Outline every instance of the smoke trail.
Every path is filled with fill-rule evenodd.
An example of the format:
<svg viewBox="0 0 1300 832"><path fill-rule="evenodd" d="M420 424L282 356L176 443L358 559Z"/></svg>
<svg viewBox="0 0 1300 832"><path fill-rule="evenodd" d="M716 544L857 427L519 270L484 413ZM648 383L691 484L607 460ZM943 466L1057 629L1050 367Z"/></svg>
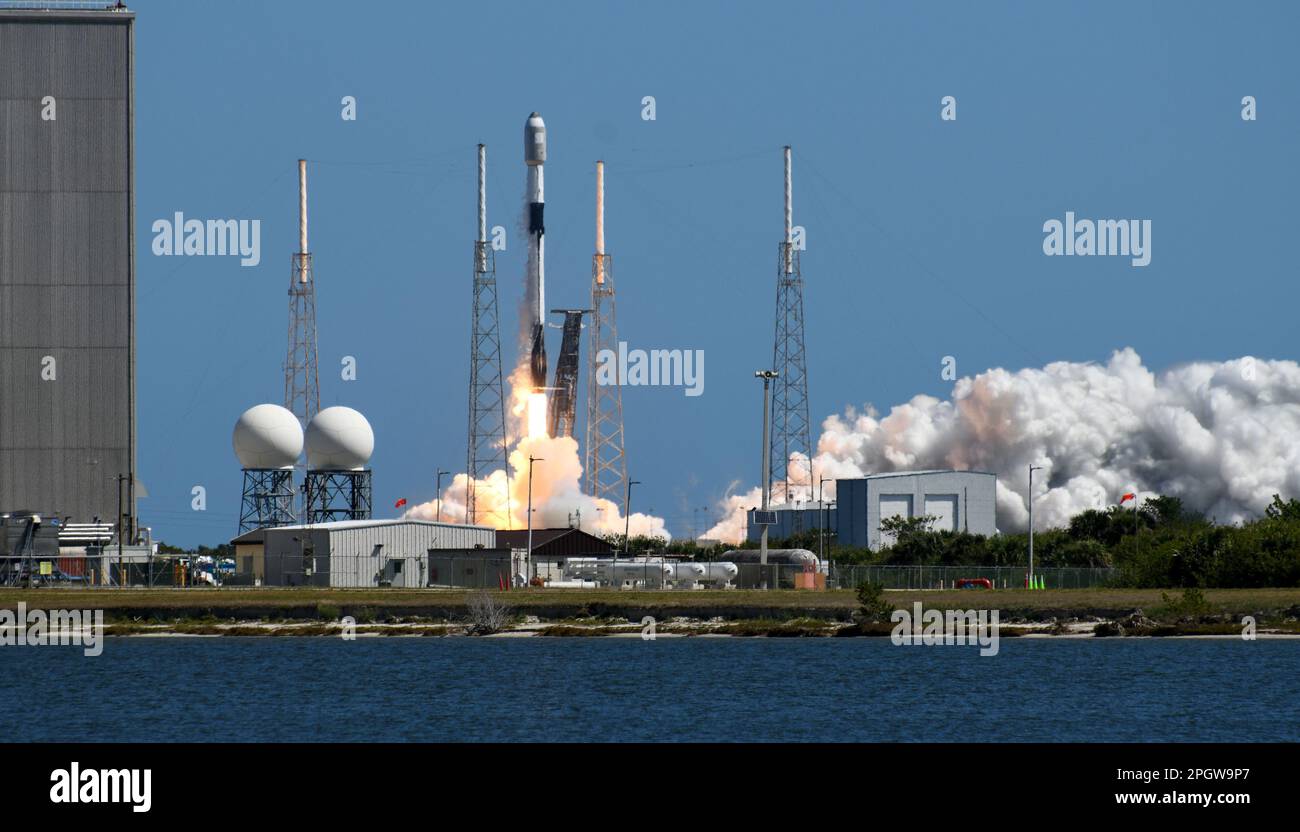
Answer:
<svg viewBox="0 0 1300 832"><path fill-rule="evenodd" d="M1035 520L1041 527L1060 526L1081 510L1113 505L1124 491L1136 491L1140 499L1160 493L1180 497L1187 508L1231 524L1259 514L1275 494L1300 495L1300 366L1292 361L1264 361L1249 357L1223 362L1194 362L1156 374L1144 367L1133 348L1113 352L1107 364L1055 362L1041 369L994 369L957 381L949 401L919 394L882 417L869 405L860 411L852 408L825 419L814 464L816 478L932 468L972 469L997 473L997 525L1004 531L1023 530L1027 524L1027 468L1031 464L1044 466L1035 476ZM707 535L731 541L744 537L746 508L759 504L757 488L742 495L729 494L721 503L727 514Z"/></svg>

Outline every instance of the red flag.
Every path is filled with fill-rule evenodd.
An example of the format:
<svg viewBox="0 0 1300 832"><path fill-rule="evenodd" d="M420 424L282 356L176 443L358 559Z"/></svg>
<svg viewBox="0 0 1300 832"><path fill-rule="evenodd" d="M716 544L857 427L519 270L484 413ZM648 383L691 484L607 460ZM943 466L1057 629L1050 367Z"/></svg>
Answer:
<svg viewBox="0 0 1300 832"><path fill-rule="evenodd" d="M402 498L397 500L395 504L395 508L399 508L407 504L406 498Z"/></svg>
<svg viewBox="0 0 1300 832"><path fill-rule="evenodd" d="M1120 505L1123 505L1127 501L1131 499L1136 499L1136 493L1126 493L1121 496Z"/></svg>

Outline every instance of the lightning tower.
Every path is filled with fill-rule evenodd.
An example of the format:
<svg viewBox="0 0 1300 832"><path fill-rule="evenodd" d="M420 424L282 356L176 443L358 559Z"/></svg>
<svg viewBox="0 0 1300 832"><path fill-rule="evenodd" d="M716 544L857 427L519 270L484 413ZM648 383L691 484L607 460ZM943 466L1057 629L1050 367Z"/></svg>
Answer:
<svg viewBox="0 0 1300 832"><path fill-rule="evenodd" d="M612 270L612 260L605 250L604 227L604 164L599 160L596 164L596 249L593 259L591 318L591 338L589 346L587 395L588 401L584 467L584 491L594 497L607 499L621 506L626 515L626 486L627 478L621 394L622 376L616 377L613 384L600 384L597 378L598 358L605 349L618 354L618 342L615 308L615 288Z"/></svg>
<svg viewBox="0 0 1300 832"><path fill-rule="evenodd" d="M793 238L791 148L784 146L784 238L779 247L773 368L779 375L775 380L773 394L773 422L770 446L771 482L780 485L782 504L792 501L792 485L807 486L809 501L812 497L811 453L804 330L803 287L799 257ZM794 452L803 456L792 460Z"/></svg>
<svg viewBox="0 0 1300 832"><path fill-rule="evenodd" d="M506 456L506 424L502 366L498 322L498 301L494 254L487 240L486 199L486 145L478 144L478 234L474 249L474 268L470 362L468 443L467 464L467 522L472 523L485 522L505 529L509 524L509 511L503 506L499 511L487 512L479 508L475 494L478 481L498 468L506 471L508 495L509 471Z"/></svg>
<svg viewBox="0 0 1300 832"><path fill-rule="evenodd" d="M288 334L288 350L284 366L285 380L285 407L298 418L304 429L320 408L319 385L317 361L316 299L311 255L308 248L307 223L306 160L299 159L298 163L299 181L299 252L293 255L289 297L290 324Z"/></svg>

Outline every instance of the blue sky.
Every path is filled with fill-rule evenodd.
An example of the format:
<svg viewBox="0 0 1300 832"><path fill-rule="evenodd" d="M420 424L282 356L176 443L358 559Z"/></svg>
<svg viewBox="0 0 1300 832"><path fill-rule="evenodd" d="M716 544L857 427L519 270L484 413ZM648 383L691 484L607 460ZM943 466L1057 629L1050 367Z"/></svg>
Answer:
<svg viewBox="0 0 1300 832"><path fill-rule="evenodd" d="M489 223L510 230L509 249L497 256L506 362L511 360L525 251L518 229L524 183L522 125L530 110L541 111L548 126L547 201L548 305L588 305L595 159L607 161L607 239L618 276L619 335L634 347L705 350L705 395L690 399L677 388L625 389L627 451L639 508L665 516L674 534L689 534L693 508L714 504L732 480L757 481L760 389L751 372L771 362L776 250L781 234L781 145L794 145L795 221L809 232L803 264L813 422L852 404L887 408L918 393L948 396L940 360L954 355L959 373L1101 359L1129 345L1155 370L1196 359L1291 358L1298 296L1293 259L1300 132L1295 6L1281 3L557 3L450 3L136 2L137 27L137 206L140 475L150 494L139 509L156 536L175 544L218 543L236 533L241 476L229 442L234 419L251 404L282 401L290 258L296 244L295 159L311 159L311 232L317 284L322 403L355 406L375 425L375 506L432 498L434 470L464 468L476 143L489 145ZM236 258L152 256L150 224L179 210L191 217L261 219L262 264L243 269ZM1044 257L1042 224L1069 211L1091 218L1150 218L1153 261L1135 269L1125 257ZM358 380L339 379L342 356L358 358ZM358 120L340 120L340 98L357 97ZM939 119L944 95L957 97L957 121ZM207 511L190 510L193 485L207 488ZM1257 97L1258 120L1239 118L1244 95ZM656 97L657 120L640 119L644 95Z"/></svg>

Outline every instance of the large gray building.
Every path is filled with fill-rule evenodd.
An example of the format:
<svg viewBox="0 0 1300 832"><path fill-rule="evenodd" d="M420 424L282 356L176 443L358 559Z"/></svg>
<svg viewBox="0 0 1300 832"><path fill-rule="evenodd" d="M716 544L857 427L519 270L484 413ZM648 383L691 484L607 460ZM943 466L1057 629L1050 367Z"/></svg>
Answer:
<svg viewBox="0 0 1300 832"><path fill-rule="evenodd" d="M133 13L104 6L103 11L0 7L0 510L28 509L84 521L115 518L120 484L124 515L134 519L135 465L133 106Z"/></svg>
<svg viewBox="0 0 1300 832"><path fill-rule="evenodd" d="M807 532L817 533L824 527L836 544L876 550L893 543L880 529L881 520L896 516L907 518L926 516L934 518L931 528L936 531L962 531L985 536L996 534L996 474L983 472L951 470L882 473L854 479L836 479L836 501L823 509L818 503L773 507L776 523L769 527L769 539L781 539ZM751 540L758 540L761 530L750 511L747 536Z"/></svg>
<svg viewBox="0 0 1300 832"><path fill-rule="evenodd" d="M883 519L896 516L906 518L929 516L935 518L931 528L936 531L960 531L987 536L996 534L996 474L983 472L948 470L884 473L856 479L842 479L836 481L836 542L842 545L865 546L874 550L893 542L881 532L880 524Z"/></svg>

